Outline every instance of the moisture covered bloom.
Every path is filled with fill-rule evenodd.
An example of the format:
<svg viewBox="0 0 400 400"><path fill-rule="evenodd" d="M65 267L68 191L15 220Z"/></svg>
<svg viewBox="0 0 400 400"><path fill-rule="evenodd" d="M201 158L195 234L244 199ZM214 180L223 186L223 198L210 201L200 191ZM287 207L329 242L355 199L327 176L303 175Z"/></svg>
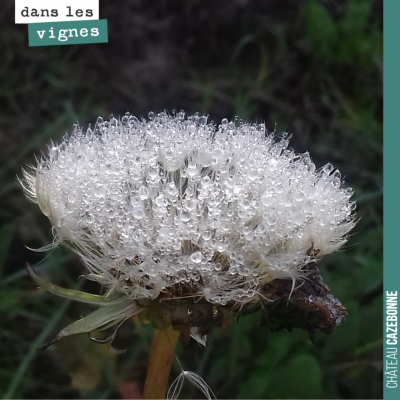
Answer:
<svg viewBox="0 0 400 400"><path fill-rule="evenodd" d="M119 321L154 305L169 310L168 323L193 328L209 325L219 312L225 317L234 310L259 304L265 293L264 286L275 280L288 280L293 288L297 280L306 280L311 271L307 266L316 262L325 255L336 251L345 243L349 232L355 224L351 189L343 187L340 173L329 163L317 171L308 153L298 154L288 147L289 139L286 134L278 135L268 133L264 124L237 123L223 119L219 125L207 122L207 117L195 115L186 118L182 111L174 115L150 113L148 119L140 120L128 113L119 120L111 116L108 122L99 117L94 127L84 130L77 124L71 136L65 138L60 145L51 147L48 156L42 159L32 171L25 171L23 184L29 197L38 204L53 226L54 242L67 244L78 253L89 270L89 278L98 282L107 290L101 301L110 301L108 322ZM184 304L179 310L170 304Z"/></svg>

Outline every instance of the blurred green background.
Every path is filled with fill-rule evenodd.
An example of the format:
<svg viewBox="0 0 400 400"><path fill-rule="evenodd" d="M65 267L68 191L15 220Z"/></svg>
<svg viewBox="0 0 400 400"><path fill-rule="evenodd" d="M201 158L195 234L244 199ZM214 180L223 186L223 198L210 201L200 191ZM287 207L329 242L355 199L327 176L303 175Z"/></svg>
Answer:
<svg viewBox="0 0 400 400"><path fill-rule="evenodd" d="M260 316L256 314L242 318L230 326L222 338L210 339L206 350L193 343L178 348L179 358L186 369L199 373L220 398L382 398L382 1L364 0L260 0L180 1L100 0L100 17L109 21L109 44L78 45L28 48L27 25L14 25L13 1L2 2L0 17L0 394L4 398L139 398L144 380L152 328L129 322L122 327L114 346L129 350L125 355L115 355L104 345L94 344L85 335L64 340L37 355L36 350L69 323L90 311L90 307L72 303L43 292L25 274L24 263L33 263L40 274L58 285L98 290L78 277L85 271L75 255L59 247L49 255L28 250L25 246L37 248L50 241L50 225L38 208L25 199L16 178L21 175L21 166L34 162L51 141L58 141L78 120L83 126L100 116L121 116L127 111L145 118L149 111L184 110L188 113L205 112L217 123L224 117L266 122L268 130L287 131L293 134L291 145L299 152L309 151L318 168L329 161L341 170L348 186L354 187L360 221L345 248L323 260L320 266L324 279L348 310L348 317L332 335L317 334L315 346L304 331L271 333L259 326ZM180 397L197 398L202 395L186 383ZM179 368L174 365L171 378L178 376Z"/></svg>

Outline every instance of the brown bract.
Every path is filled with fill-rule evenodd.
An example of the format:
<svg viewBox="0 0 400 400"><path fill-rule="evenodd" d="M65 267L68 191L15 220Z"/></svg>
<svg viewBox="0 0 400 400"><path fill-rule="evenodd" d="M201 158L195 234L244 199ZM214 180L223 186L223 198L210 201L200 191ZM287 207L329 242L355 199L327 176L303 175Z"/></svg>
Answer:
<svg viewBox="0 0 400 400"><path fill-rule="evenodd" d="M201 293L192 293L183 285L176 285L160 295L158 299L154 300L148 310L142 313L141 318L150 320L158 329L171 325L177 330L182 331L185 341L188 341L190 336L190 328L196 327L202 335L206 334L214 327L220 327L220 334L225 330L226 326L239 317L261 310L262 317L261 324L272 331L289 330L300 328L308 331L313 341L315 331L319 331L330 334L341 322L346 313L345 307L341 303L330 291L329 287L323 282L315 262L311 262L304 268L308 273L301 283L297 282L297 287L293 288L293 280L283 279L276 279L264 285L260 290L260 297L258 302L254 301L245 305L231 302L223 306L212 304L205 300Z"/></svg>
<svg viewBox="0 0 400 400"><path fill-rule="evenodd" d="M261 289L261 294L273 302L262 301L263 318L262 323L273 331L278 331L284 329L291 331L294 328L300 328L308 331L310 335L311 339L313 339L315 331L321 331L329 334L340 324L344 316L347 314L345 308L341 303L330 291L329 287L324 283L322 278L319 274L316 264L313 261L304 268L310 272L301 285L292 291L292 282L287 280L277 279L265 285Z"/></svg>

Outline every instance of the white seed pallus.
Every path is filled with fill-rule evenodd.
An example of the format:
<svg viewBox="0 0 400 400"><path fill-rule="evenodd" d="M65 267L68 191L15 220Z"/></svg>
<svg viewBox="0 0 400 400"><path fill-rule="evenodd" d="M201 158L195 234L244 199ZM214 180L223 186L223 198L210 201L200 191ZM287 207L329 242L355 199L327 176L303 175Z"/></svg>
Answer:
<svg viewBox="0 0 400 400"><path fill-rule="evenodd" d="M186 379L204 394L205 397L210 400L216 399L216 397L211 389L205 381L198 375L192 372L188 371L182 371L179 375L173 382L168 390L166 398L169 400L177 400L183 386L184 380Z"/></svg>
<svg viewBox="0 0 400 400"><path fill-rule="evenodd" d="M24 172L23 184L27 195L37 203L52 223L56 244L63 243L74 249L81 257L90 271L90 279L99 281L111 293L118 293L134 300L156 299L164 289L180 284L192 288L195 294L214 304L223 305L232 302L245 304L258 298L260 285L278 278L297 280L306 264L338 250L346 241L349 231L353 228L355 203L351 201L352 189L344 187L339 172L330 163L317 170L308 153L297 154L288 147L289 140L286 134L269 134L263 124L234 123L224 118L219 126L207 122L207 117L196 115L186 117L183 111L171 116L166 113L149 114L149 118L140 120L128 113L120 119L110 117L109 122L99 118L94 127L86 130L76 125L71 136L65 138L61 144L51 146L49 153L32 169Z"/></svg>

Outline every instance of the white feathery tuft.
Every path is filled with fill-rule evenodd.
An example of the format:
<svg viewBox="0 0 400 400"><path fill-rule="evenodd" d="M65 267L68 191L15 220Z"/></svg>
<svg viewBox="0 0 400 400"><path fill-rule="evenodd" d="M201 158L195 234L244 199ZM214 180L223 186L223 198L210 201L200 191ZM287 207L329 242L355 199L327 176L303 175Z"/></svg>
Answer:
<svg viewBox="0 0 400 400"><path fill-rule="evenodd" d="M200 328L198 327L191 327L190 330L190 337L194 339L196 342L205 347L206 347L207 339L207 335L203 334L202 333Z"/></svg>
<svg viewBox="0 0 400 400"><path fill-rule="evenodd" d="M37 203L53 225L56 242L68 244L82 257L95 281L98 275L100 283L133 299L156 299L164 289L179 284L192 285L194 293L200 291L208 302L222 306L232 301L245 304L257 298L260 284L279 278L295 280L303 275L302 268L314 259L336 251L346 242L348 234L355 224L354 215L355 203L350 200L353 190L343 187L340 172L329 163L317 171L308 154L297 154L288 147L289 141L287 135L268 134L263 124L239 124L223 119L218 126L207 122L207 117L196 115L186 117L182 111L173 116L163 113L140 120L128 113L119 120L112 117L108 122L99 117L94 129L84 130L76 124L73 134L58 145L50 148L48 157L39 161L37 167L24 172L23 184L28 197Z"/></svg>
<svg viewBox="0 0 400 400"><path fill-rule="evenodd" d="M168 390L166 398L169 400L173 400L177 399L180 393L183 386L184 380L186 379L204 394L207 399L212 400L217 398L206 382L198 375L192 372L188 371L182 371L179 375L173 382Z"/></svg>

